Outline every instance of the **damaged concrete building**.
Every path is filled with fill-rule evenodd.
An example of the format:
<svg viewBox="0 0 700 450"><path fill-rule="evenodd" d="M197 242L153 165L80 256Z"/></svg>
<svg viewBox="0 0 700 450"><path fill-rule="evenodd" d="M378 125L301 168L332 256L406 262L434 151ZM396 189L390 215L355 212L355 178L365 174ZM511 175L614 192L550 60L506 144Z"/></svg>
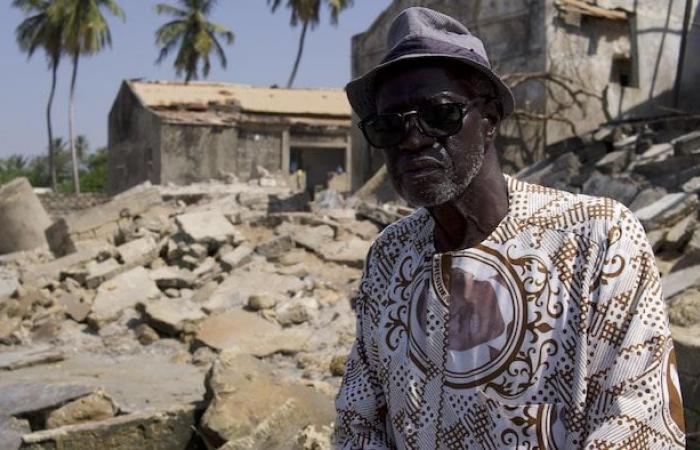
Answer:
<svg viewBox="0 0 700 450"><path fill-rule="evenodd" d="M300 169L305 172L306 186L310 192L327 182L328 174L333 172L351 175L350 107L342 90L322 89L288 89L264 88L231 84L124 81L109 114L109 134L108 185L111 193L117 193L145 181L155 184L186 184L232 174L243 181L257 176L258 166L272 172L293 173Z"/></svg>
<svg viewBox="0 0 700 450"><path fill-rule="evenodd" d="M378 63L385 51L386 34L393 17L404 8L411 6L426 6L448 14L458 19L483 40L496 71L504 76L514 89L519 110L515 117L503 125L500 147L508 170L514 171L542 158L546 147L571 136L592 130L609 120L667 114L679 109L696 109L700 94L693 85L700 74L700 63L693 57L700 47L700 18L697 13L698 1L672 0L661 2L649 0L497 0L486 2L474 0L395 0L365 32L352 38L352 76L359 76ZM380 153L368 147L356 133L353 155L355 166L353 187L359 187L382 163Z"/></svg>

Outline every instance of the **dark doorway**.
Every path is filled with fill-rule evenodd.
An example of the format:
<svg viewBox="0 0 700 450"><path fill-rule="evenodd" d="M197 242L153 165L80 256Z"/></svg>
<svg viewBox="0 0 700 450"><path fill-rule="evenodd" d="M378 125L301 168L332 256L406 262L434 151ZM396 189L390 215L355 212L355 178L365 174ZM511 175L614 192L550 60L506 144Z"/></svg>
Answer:
<svg viewBox="0 0 700 450"><path fill-rule="evenodd" d="M292 147L290 150L290 173L294 173L298 170L303 170L306 174L306 189L313 198L314 193L327 187L330 174L345 171L346 148L314 148Z"/></svg>

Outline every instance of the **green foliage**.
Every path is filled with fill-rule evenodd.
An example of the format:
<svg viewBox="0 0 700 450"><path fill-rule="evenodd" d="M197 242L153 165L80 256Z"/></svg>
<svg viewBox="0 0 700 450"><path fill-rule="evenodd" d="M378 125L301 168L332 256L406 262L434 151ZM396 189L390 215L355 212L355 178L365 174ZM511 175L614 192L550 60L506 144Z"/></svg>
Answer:
<svg viewBox="0 0 700 450"><path fill-rule="evenodd" d="M118 4L113 0L58 0L63 14L64 34L64 49L75 59L82 54L97 54L107 46L111 46L111 33L107 21L102 12L103 7L107 9L112 15L125 21L125 14Z"/></svg>
<svg viewBox="0 0 700 450"><path fill-rule="evenodd" d="M224 26L209 21L208 17L216 2L215 0L178 0L180 8L166 4L156 4L156 13L172 16L174 20L166 23L157 30L155 36L156 44L160 49L160 54L156 61L159 65L177 46L178 50L174 64L178 78L184 74L186 82L198 78L200 59L202 63L202 75L206 78L211 70L210 53L214 51L224 69L227 65L227 60L224 49L219 39L224 39L229 46L234 42L234 33Z"/></svg>
<svg viewBox="0 0 700 450"><path fill-rule="evenodd" d="M101 147L91 154L86 138L81 135L76 138L76 146L78 150L81 178L81 192L106 192L107 163L108 151L106 147ZM12 155L4 159L0 159L0 184L4 184L18 177L26 177L34 187L49 187L51 182L48 166L48 156L38 156L30 158L22 155ZM73 193L71 165L71 155L66 143L62 138L56 138L54 142L55 165L57 174L58 192Z"/></svg>

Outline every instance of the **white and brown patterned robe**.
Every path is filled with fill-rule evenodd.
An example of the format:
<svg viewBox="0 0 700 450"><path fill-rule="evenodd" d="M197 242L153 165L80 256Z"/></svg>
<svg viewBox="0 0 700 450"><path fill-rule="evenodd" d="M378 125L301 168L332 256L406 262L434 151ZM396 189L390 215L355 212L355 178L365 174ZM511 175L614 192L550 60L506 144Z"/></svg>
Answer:
<svg viewBox="0 0 700 450"><path fill-rule="evenodd" d="M684 420L674 355L658 273L643 228L629 210L614 200L569 194L508 178L509 212L491 235L475 248L438 254L433 245L433 220L424 208L388 227L375 242L369 254L356 306L358 315L357 336L337 400L336 444L338 448L463 449L664 449L684 447Z"/></svg>

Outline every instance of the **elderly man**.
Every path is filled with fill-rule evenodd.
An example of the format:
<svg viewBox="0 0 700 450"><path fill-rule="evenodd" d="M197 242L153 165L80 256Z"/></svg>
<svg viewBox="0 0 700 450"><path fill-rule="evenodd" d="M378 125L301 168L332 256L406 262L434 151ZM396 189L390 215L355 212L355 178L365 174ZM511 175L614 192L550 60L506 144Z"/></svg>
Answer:
<svg viewBox="0 0 700 450"><path fill-rule="evenodd" d="M684 448L684 424L673 350L653 254L640 224L626 207L612 200L571 194L521 182L502 173L493 140L500 123L515 108L511 92L492 71L481 42L454 19L425 8L408 8L396 18L389 32L389 51L380 66L347 86L348 99L361 119L360 126L369 144L382 149L394 188L409 202L421 208L385 229L370 249L357 302L357 336L337 400L336 444L339 448L482 449L614 449Z"/></svg>

